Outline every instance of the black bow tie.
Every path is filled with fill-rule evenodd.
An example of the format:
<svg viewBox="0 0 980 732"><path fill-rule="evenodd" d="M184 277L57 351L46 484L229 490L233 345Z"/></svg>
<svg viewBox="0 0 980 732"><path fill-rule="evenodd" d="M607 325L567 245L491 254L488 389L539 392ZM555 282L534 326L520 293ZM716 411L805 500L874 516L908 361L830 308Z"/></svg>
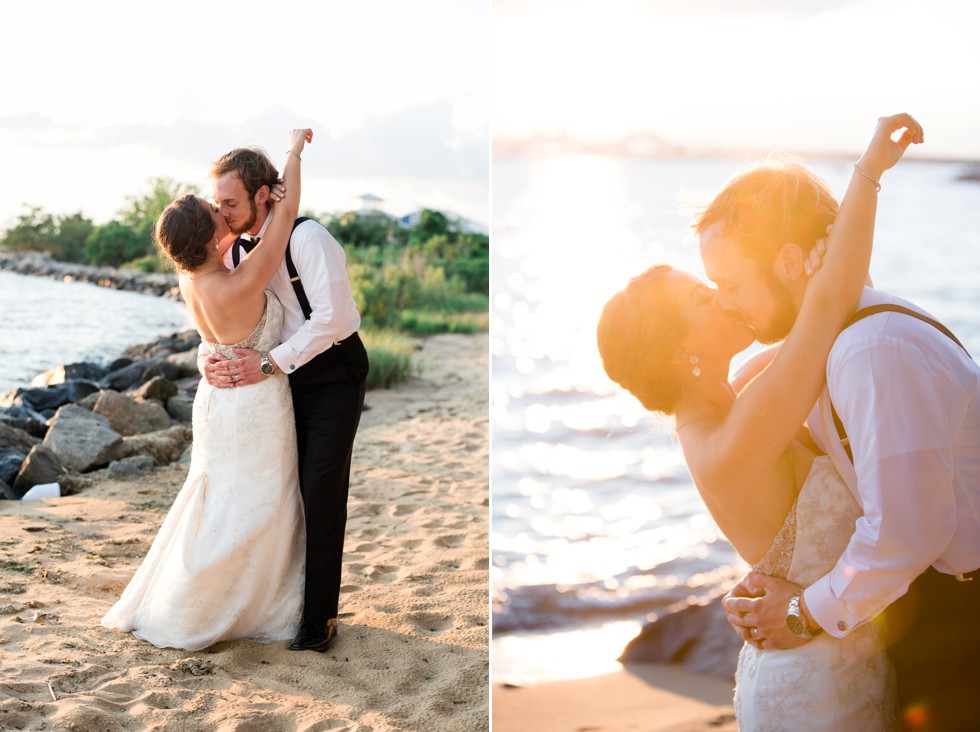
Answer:
<svg viewBox="0 0 980 732"><path fill-rule="evenodd" d="M236 246L240 246L247 253L260 243L261 237L255 237L251 239L246 239L240 236L239 236L235 243Z"/></svg>

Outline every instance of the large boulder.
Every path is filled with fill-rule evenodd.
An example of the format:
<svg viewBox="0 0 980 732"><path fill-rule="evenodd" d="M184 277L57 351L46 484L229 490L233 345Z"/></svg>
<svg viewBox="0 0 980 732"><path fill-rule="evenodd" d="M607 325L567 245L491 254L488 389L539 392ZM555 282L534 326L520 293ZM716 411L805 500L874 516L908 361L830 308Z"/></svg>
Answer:
<svg viewBox="0 0 980 732"><path fill-rule="evenodd" d="M38 412L24 405L14 405L4 408L0 408L0 423L22 430L36 438L43 438L47 430L47 418Z"/></svg>
<svg viewBox="0 0 980 732"><path fill-rule="evenodd" d="M679 663L691 671L715 676L728 680L733 680L742 643L727 621L719 596L704 604L691 604L675 612L671 612L644 626L636 637L628 643L618 661L624 663Z"/></svg>
<svg viewBox="0 0 980 732"><path fill-rule="evenodd" d="M171 398L167 402L166 409L169 415L175 420L179 422L192 423L194 398L181 394Z"/></svg>
<svg viewBox="0 0 980 732"><path fill-rule="evenodd" d="M0 447L0 481L7 483L8 485L13 483L26 457L29 450L21 451L17 449Z"/></svg>
<svg viewBox="0 0 980 732"><path fill-rule="evenodd" d="M75 405L67 405L60 408L52 420L43 444L57 456L64 466L70 470L83 472L105 466L111 459L112 450L122 441L121 435L112 428L107 418Z"/></svg>
<svg viewBox="0 0 980 732"><path fill-rule="evenodd" d="M43 387L60 384L73 380L85 380L97 382L103 378L108 371L105 367L89 362L78 362L80 363L67 364L56 367L37 376L31 382L34 387Z"/></svg>
<svg viewBox="0 0 980 732"><path fill-rule="evenodd" d="M99 384L88 380L78 379L47 387L34 387L17 389L10 399L10 404L0 406L23 406L49 417L61 406L79 401L91 393L99 390Z"/></svg>
<svg viewBox="0 0 980 732"><path fill-rule="evenodd" d="M196 347L189 350L172 354L167 357L167 360L178 367L181 377L196 376L200 376L197 363L198 350Z"/></svg>
<svg viewBox="0 0 980 732"><path fill-rule="evenodd" d="M0 422L0 448L8 448L20 451L26 454L32 447L40 442L38 438L19 428Z"/></svg>
<svg viewBox="0 0 980 732"><path fill-rule="evenodd" d="M109 373L104 380L105 385L114 390L121 391L136 388L156 377L160 376L172 381L179 379L180 370L177 365L168 362L165 355L148 360L137 361L127 366Z"/></svg>
<svg viewBox="0 0 980 732"><path fill-rule="evenodd" d="M14 491L18 498L35 485L54 482L58 482L65 475L65 467L54 453L43 445L39 444L33 447L24 462L12 486Z"/></svg>
<svg viewBox="0 0 980 732"><path fill-rule="evenodd" d="M201 343L200 335L194 329L163 336L150 343L131 346L124 351L122 356L130 358L136 361L146 360L181 352L185 352L191 349L196 349Z"/></svg>
<svg viewBox="0 0 980 732"><path fill-rule="evenodd" d="M147 433L165 429L171 425L171 419L164 407L156 402L132 397L110 390L103 390L93 408L92 413L106 417L113 430L124 436Z"/></svg>
<svg viewBox="0 0 980 732"><path fill-rule="evenodd" d="M153 378L132 392L131 395L144 400L157 400L165 405L170 398L177 395L179 391L177 386L171 381L165 378L159 376Z"/></svg>
<svg viewBox="0 0 980 732"><path fill-rule="evenodd" d="M181 425L175 425L167 429L151 433L126 437L114 448L112 455L113 460L122 460L133 456L148 455L154 459L156 465L165 465L178 461L186 448L192 442L192 431L189 426Z"/></svg>

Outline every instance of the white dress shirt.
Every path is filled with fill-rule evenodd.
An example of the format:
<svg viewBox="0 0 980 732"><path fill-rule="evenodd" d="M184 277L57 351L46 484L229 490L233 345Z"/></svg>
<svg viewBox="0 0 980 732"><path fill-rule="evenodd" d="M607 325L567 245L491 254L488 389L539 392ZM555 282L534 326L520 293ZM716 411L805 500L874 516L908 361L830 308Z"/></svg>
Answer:
<svg viewBox="0 0 980 732"><path fill-rule="evenodd" d="M318 355L356 332L360 325L360 316L353 298L346 268L346 258L343 248L325 228L315 221L307 220L295 228L288 248L312 310L311 317L307 321L297 298L289 276L284 257L267 287L273 291L283 305L284 319L282 330L283 343L270 351L273 360L286 375L292 373ZM256 237L263 237L272 219L275 211L271 211ZM224 255L224 263L233 270L232 251L231 246ZM202 344L200 352L209 353L206 345Z"/></svg>
<svg viewBox="0 0 980 732"><path fill-rule="evenodd" d="M831 351L827 366L827 384L807 421L815 441L831 458L864 511L849 544L833 570L804 591L806 605L816 622L832 636L841 637L867 621L905 593L913 580L931 565L945 574L969 573L980 567L980 368L960 347L934 327L902 313L882 313L860 321L841 333ZM865 288L860 307L890 302L924 312L913 304L877 290ZM831 414L830 394L848 435L855 460L853 467L840 444Z"/></svg>

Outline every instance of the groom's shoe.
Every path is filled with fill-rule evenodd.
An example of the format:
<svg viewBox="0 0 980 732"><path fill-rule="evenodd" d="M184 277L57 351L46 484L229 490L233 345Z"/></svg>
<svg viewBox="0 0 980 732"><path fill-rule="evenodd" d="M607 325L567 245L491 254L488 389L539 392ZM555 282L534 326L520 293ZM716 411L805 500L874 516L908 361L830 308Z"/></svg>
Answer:
<svg viewBox="0 0 980 732"><path fill-rule="evenodd" d="M289 649L296 651L309 650L319 652L323 652L327 650L337 634L337 618L332 618L323 623L318 623L311 621L303 621L297 635Z"/></svg>

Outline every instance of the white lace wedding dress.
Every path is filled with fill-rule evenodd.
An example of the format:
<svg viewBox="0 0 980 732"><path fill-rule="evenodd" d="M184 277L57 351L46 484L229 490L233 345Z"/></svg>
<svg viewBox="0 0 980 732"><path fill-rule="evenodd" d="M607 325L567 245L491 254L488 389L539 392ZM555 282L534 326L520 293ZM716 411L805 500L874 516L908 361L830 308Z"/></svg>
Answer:
<svg viewBox="0 0 980 732"><path fill-rule="evenodd" d="M288 378L282 372L257 384L238 388L215 389L202 379L194 402L192 458L187 478L140 567L118 601L101 620L103 626L132 634L157 646L196 650L224 640L249 638L263 643L293 638L298 628L304 587L305 530L298 482L296 436ZM231 347L267 350L279 344L283 306L268 292L265 313L249 338L234 346L210 345L232 359Z"/></svg>
<svg viewBox="0 0 980 732"><path fill-rule="evenodd" d="M859 627L840 640L824 632L796 649L760 651L748 644L743 645L736 674L735 709L740 732L787 731L797 732L869 730L884 731L895 729L894 673L887 658L877 626L872 622ZM846 547L861 510L828 457L816 457L795 504L764 558L754 567L763 573L787 579L806 587L830 571Z"/></svg>

